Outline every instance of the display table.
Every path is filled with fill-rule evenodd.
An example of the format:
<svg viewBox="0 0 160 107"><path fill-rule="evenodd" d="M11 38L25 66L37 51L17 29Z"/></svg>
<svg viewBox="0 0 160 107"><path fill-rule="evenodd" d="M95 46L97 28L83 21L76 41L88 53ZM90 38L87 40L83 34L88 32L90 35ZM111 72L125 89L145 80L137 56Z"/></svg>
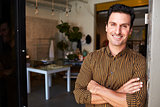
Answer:
<svg viewBox="0 0 160 107"><path fill-rule="evenodd" d="M74 61L64 60L64 65L71 65L71 78L77 78L78 75L82 64L84 62L82 61ZM64 78L67 78L67 75L65 75Z"/></svg>
<svg viewBox="0 0 160 107"><path fill-rule="evenodd" d="M52 81L52 76L50 76L54 73L65 71L67 71L67 92L70 92L70 66L61 66L53 64L51 64L49 65L37 67L27 67L27 93L30 93L31 92L30 77L30 72L36 72L34 73L44 74L45 76L45 98L47 101L50 97L50 91L49 87L51 87Z"/></svg>

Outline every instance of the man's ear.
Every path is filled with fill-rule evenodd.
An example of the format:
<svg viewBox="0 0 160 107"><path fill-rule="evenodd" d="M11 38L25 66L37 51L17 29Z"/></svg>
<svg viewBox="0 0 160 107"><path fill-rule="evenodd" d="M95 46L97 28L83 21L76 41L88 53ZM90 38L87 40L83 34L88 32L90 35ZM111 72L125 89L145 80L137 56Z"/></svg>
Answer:
<svg viewBox="0 0 160 107"><path fill-rule="evenodd" d="M105 26L106 30L105 30L107 33L107 29L108 27L106 23L106 28Z"/></svg>
<svg viewBox="0 0 160 107"><path fill-rule="evenodd" d="M129 34L130 36L132 34L133 28L131 28Z"/></svg>

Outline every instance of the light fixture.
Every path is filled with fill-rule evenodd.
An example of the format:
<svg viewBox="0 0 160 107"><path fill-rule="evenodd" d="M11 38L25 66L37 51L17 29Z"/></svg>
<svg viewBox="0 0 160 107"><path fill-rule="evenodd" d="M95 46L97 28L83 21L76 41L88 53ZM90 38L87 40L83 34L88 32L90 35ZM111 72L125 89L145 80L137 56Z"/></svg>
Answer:
<svg viewBox="0 0 160 107"><path fill-rule="evenodd" d="M51 13L51 15L55 15L56 10L55 12L56 9L61 10L66 13L64 14L67 16L69 16L69 12L71 12L71 5L69 5L69 0L66 0L66 4L64 3L65 4L60 3L56 3L55 0L51 0L51 2L43 0L37 1L39 0L32 1L34 0L27 0L29 4L30 3L33 3L35 7L35 9L34 14L37 15L39 14L39 7L37 7L42 5L44 7L50 7L51 11L50 15Z"/></svg>
<svg viewBox="0 0 160 107"><path fill-rule="evenodd" d="M37 15L39 11L38 10L38 0L36 0L35 14Z"/></svg>
<svg viewBox="0 0 160 107"><path fill-rule="evenodd" d="M69 9L68 2L70 1L66 0L66 9L65 12L67 17L69 14Z"/></svg>
<svg viewBox="0 0 160 107"><path fill-rule="evenodd" d="M52 0L52 11L51 15L54 15L54 0Z"/></svg>

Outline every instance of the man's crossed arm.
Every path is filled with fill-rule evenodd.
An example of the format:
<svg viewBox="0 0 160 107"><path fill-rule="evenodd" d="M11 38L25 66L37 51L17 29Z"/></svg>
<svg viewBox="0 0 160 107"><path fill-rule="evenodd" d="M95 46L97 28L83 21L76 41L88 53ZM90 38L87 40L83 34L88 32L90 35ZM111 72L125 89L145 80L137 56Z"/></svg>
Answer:
<svg viewBox="0 0 160 107"><path fill-rule="evenodd" d="M88 89L92 94L91 103L94 104L103 104L108 103L112 105L113 106L124 107L128 107L126 99L126 94L129 93L127 94L132 94L138 91L140 91L140 88L142 88L142 84L144 84L142 82L138 82L139 80L139 78L135 78L130 80L117 90L116 91L112 90L100 85L96 82L93 80L90 81L87 87L87 91Z"/></svg>

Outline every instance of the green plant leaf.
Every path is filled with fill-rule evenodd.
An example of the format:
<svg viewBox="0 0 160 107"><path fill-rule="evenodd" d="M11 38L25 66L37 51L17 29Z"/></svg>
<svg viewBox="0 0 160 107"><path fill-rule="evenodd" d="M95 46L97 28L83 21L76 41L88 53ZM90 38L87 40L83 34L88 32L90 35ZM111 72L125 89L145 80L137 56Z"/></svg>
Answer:
<svg viewBox="0 0 160 107"><path fill-rule="evenodd" d="M73 32L78 32L79 31L79 27L74 27L72 28Z"/></svg>
<svg viewBox="0 0 160 107"><path fill-rule="evenodd" d="M67 49L68 48L68 44L62 40L61 41L57 43L57 47L61 50L63 51Z"/></svg>
<svg viewBox="0 0 160 107"><path fill-rule="evenodd" d="M78 59L78 56L75 54L70 54L67 56L69 60L74 60Z"/></svg>
<svg viewBox="0 0 160 107"><path fill-rule="evenodd" d="M67 22L60 21L63 22L55 27L62 33L65 33L65 36L68 36L68 39L72 42L80 40L82 38L82 34L83 33L79 32L79 27L75 26L74 25L71 29L70 26Z"/></svg>

